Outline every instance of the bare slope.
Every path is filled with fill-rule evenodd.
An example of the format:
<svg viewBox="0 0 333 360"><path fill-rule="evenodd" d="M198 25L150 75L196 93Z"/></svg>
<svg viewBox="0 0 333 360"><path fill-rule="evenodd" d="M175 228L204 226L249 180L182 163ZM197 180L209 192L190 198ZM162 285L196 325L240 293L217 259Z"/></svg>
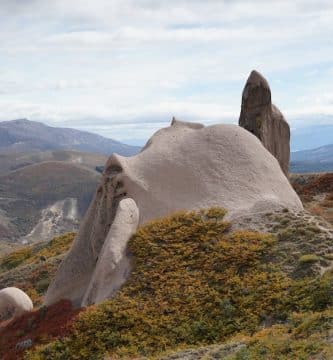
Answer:
<svg viewBox="0 0 333 360"><path fill-rule="evenodd" d="M60 161L80 165L87 168L95 170L97 166L103 166L107 159L107 155L75 151L67 150L48 150L46 151L42 151L27 153L22 153L0 154L0 176L8 173L30 165L47 161Z"/></svg>
<svg viewBox="0 0 333 360"><path fill-rule="evenodd" d="M50 234L46 236L45 231L40 233L42 239L51 237L57 233L57 223L54 218L57 214L71 220L68 228L61 226L58 233L75 230L78 226L77 222L81 218L90 202L92 196L98 183L100 176L97 172L76 164L52 161L53 162L44 162L22 168L0 177L0 221L2 219L0 230L2 229L0 240L9 240L16 241L31 232L43 216L43 210L48 209L44 214L45 219L50 221ZM74 204L75 208L70 208Z"/></svg>

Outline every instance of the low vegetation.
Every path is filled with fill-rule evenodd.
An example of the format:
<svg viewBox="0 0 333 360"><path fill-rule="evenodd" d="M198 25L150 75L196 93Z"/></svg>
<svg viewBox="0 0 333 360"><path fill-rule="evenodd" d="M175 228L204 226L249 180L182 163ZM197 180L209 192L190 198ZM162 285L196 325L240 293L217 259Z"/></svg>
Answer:
<svg viewBox="0 0 333 360"><path fill-rule="evenodd" d="M291 180L293 186L298 194L301 198L306 209L311 213L324 219L333 225L333 173L328 173L324 174L297 174L292 175Z"/></svg>
<svg viewBox="0 0 333 360"><path fill-rule="evenodd" d="M42 298L61 261L71 245L76 233L69 233L55 238L47 243L41 243L24 247L11 253L0 260L0 288L15 286L25 291L32 299L35 306L41 305Z"/></svg>
<svg viewBox="0 0 333 360"><path fill-rule="evenodd" d="M34 263L43 262L53 257L66 253L69 249L71 245L75 235L75 233L68 233L61 236L56 237L50 241L46 243L40 243L28 246L25 247L12 252L0 260L0 273L15 268L20 265L24 265Z"/></svg>
<svg viewBox="0 0 333 360"><path fill-rule="evenodd" d="M290 316L285 324L277 324L259 331L251 337L244 336L236 338L231 341L226 343L175 351L158 358L164 360L181 360L185 359L198 360L214 360L218 359L231 360L308 360L331 359L333 355L333 348L331 337L333 322L333 310L328 310L323 312L299 314L294 314Z"/></svg>
<svg viewBox="0 0 333 360"><path fill-rule="evenodd" d="M332 349L326 335L331 329L333 298L333 272L329 270L331 263L329 259L331 240L312 223L305 232L301 218L287 212L269 214L275 227L271 235L252 231L230 231L230 225L223 219L225 210L214 208L206 211L173 214L166 218L154 221L139 229L131 240L129 249L135 259L133 271L128 281L112 300L107 301L98 306L91 306L80 313L73 321L71 329L65 337L37 346L26 354L26 359L104 359L107 355L112 358L159 357L173 349L206 346L212 344L222 349L232 359L308 359L312 356L328 356ZM231 351L227 350L229 341L237 342ZM281 219L289 218L288 226Z"/></svg>
<svg viewBox="0 0 333 360"><path fill-rule="evenodd" d="M47 308L46 307L42 307L38 310L26 314L19 318L13 320L5 327L0 327L0 358L6 360L15 360L22 357L25 349L19 349L16 345L21 343L25 340L31 341L32 344L49 342L53 339L66 336L69 332L72 325L72 322L79 312L79 310L74 310L70 302L65 300L63 300L58 303Z"/></svg>
<svg viewBox="0 0 333 360"><path fill-rule="evenodd" d="M314 254L305 254L307 255L302 255L299 260L300 264L316 263L316 262L320 261L320 257Z"/></svg>

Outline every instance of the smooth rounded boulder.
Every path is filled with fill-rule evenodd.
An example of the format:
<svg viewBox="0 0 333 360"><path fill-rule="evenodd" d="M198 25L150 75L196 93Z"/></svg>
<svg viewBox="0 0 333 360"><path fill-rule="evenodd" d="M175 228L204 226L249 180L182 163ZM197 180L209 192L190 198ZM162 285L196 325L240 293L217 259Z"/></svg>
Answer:
<svg viewBox="0 0 333 360"><path fill-rule="evenodd" d="M33 304L31 299L26 293L19 289L15 287L8 287L0 290L0 321L5 320L22 315L23 313L28 312L33 310Z"/></svg>

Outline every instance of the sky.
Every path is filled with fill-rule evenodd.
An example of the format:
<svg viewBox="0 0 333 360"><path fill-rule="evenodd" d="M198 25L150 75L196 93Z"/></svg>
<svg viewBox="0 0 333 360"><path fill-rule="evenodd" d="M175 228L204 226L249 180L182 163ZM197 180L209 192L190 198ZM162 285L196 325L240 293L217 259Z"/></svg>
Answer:
<svg viewBox="0 0 333 360"><path fill-rule="evenodd" d="M237 123L243 87L251 70L256 69L266 77L270 84L273 102L279 107L293 128L303 127L319 123L333 124L333 0L254 1L221 0L0 0L0 121L21 118L45 122L49 125L71 127L93 132L132 144L142 144L156 130L169 124L173 116L181 120L196 121L207 124L223 122Z"/></svg>

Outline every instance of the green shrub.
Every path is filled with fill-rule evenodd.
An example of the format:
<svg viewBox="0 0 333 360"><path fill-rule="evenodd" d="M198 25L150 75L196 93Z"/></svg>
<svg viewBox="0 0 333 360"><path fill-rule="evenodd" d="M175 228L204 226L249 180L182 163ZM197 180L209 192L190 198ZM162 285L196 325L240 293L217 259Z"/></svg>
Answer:
<svg viewBox="0 0 333 360"><path fill-rule="evenodd" d="M10 254L5 256L1 261L0 266L1 269L5 270L9 270L14 268L22 264L23 263L32 256L32 248L30 247L25 247L27 248L20 249Z"/></svg>
<svg viewBox="0 0 333 360"><path fill-rule="evenodd" d="M315 254L305 254L307 255L302 255L299 259L299 263L302 264L310 264L315 263L319 261L320 261L320 257L319 257Z"/></svg>

